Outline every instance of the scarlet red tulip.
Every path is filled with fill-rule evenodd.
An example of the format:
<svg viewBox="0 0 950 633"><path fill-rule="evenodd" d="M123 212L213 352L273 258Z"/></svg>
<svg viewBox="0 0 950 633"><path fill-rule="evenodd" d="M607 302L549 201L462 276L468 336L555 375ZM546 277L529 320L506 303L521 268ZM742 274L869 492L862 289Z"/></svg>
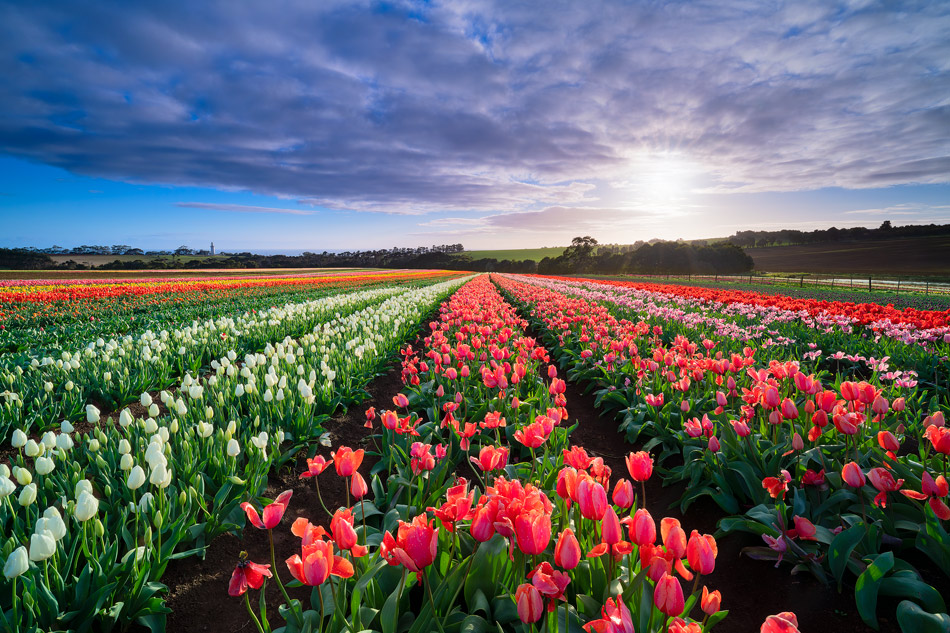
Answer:
<svg viewBox="0 0 950 633"><path fill-rule="evenodd" d="M543 602L539 591L533 584L525 583L516 588L515 600L519 617L523 623L532 623L537 621L543 616Z"/></svg>
<svg viewBox="0 0 950 633"><path fill-rule="evenodd" d="M361 464L364 454L364 450L360 449L356 451L344 446L337 451L330 454L333 458L337 474L344 477L351 477L357 470Z"/></svg>
<svg viewBox="0 0 950 633"><path fill-rule="evenodd" d="M687 559L692 570L702 575L707 575L713 572L715 568L715 562L718 552L717 544L714 537L710 534L700 535L697 530L693 530L690 536L687 546Z"/></svg>
<svg viewBox="0 0 950 633"><path fill-rule="evenodd" d="M514 524L518 547L525 554L534 555L541 554L546 548L551 538L551 519L550 514L537 510L520 513L515 519Z"/></svg>
<svg viewBox="0 0 950 633"><path fill-rule="evenodd" d="M433 562L437 553L438 537L438 529L433 527L432 522L427 521L424 513L415 517L410 524L400 520L395 539L388 531L384 536L383 544L380 549L381 555L388 560L394 560L411 571L418 572Z"/></svg>
<svg viewBox="0 0 950 633"><path fill-rule="evenodd" d="M796 515L793 519L795 527L794 530L796 536L804 540L817 540L816 536L817 530L813 523L807 519Z"/></svg>
<svg viewBox="0 0 950 633"><path fill-rule="evenodd" d="M250 522L258 529L272 529L279 524L285 512L290 499L292 495L292 491L288 490L280 494L275 501L267 505L263 510L263 521L257 511L249 502L242 503L240 507L244 510Z"/></svg>
<svg viewBox="0 0 950 633"><path fill-rule="evenodd" d="M855 488L860 488L864 486L866 481L864 473L854 461L848 463L844 466L841 474L844 482L849 486Z"/></svg>
<svg viewBox="0 0 950 633"><path fill-rule="evenodd" d="M584 518L595 520L601 520L606 512L608 504L606 492L602 485L596 482L591 477L584 477L577 483L576 492L576 498L580 512Z"/></svg>
<svg viewBox="0 0 950 633"><path fill-rule="evenodd" d="M626 457L626 464L629 472L633 480L640 482L648 480L651 477L653 469L653 460L647 452L643 451L631 453Z"/></svg>
<svg viewBox="0 0 950 633"><path fill-rule="evenodd" d="M640 508L634 514L631 522L629 526L629 535L632 542L639 546L653 544L656 540L656 527L655 522L650 513L644 508Z"/></svg>
<svg viewBox="0 0 950 633"><path fill-rule="evenodd" d="M874 499L874 504L883 508L886 507L886 493L897 491L903 486L904 479L895 480L890 471L884 468L879 467L872 469L867 476L871 483L879 492Z"/></svg>
<svg viewBox="0 0 950 633"><path fill-rule="evenodd" d="M579 563L581 556L581 551L579 543L572 530L567 527L561 534L555 547L554 558L557 565L562 568L568 570L574 569Z"/></svg>
<svg viewBox="0 0 950 633"><path fill-rule="evenodd" d="M706 586L704 585L700 604L702 611L708 615L712 615L718 612L721 607L721 593L717 590L710 592Z"/></svg>
<svg viewBox="0 0 950 633"><path fill-rule="evenodd" d="M360 473L356 472L351 476L350 494L357 500L361 499L368 493L369 489L367 483Z"/></svg>
<svg viewBox="0 0 950 633"><path fill-rule="evenodd" d="M623 536L619 519L612 506L608 506L602 520L601 530L603 542L609 545L613 545L620 542Z"/></svg>
<svg viewBox="0 0 950 633"><path fill-rule="evenodd" d="M564 592L570 582L570 577L565 573L556 570L547 562L543 562L534 569L528 573L527 577L543 596L548 599L548 611L555 611L555 600L564 600Z"/></svg>
<svg viewBox="0 0 950 633"><path fill-rule="evenodd" d="M632 483L622 478L617 480L612 495L612 500L614 504L621 508L627 509L633 505L634 497L634 492Z"/></svg>
<svg viewBox="0 0 950 633"><path fill-rule="evenodd" d="M654 593L654 604L660 611L668 616L678 616L682 613L685 603L682 588L678 580L674 577L668 574L664 574L657 583Z"/></svg>
<svg viewBox="0 0 950 633"><path fill-rule="evenodd" d="M779 614L768 616L760 628L760 633L799 633L797 617L791 612L783 612Z"/></svg>
<svg viewBox="0 0 950 633"><path fill-rule="evenodd" d="M269 564L257 564L246 559L246 552L242 552L241 559L234 570L229 585L228 591L229 595L237 597L242 595L246 592L248 588L256 589L260 589L264 581L264 577L272 577Z"/></svg>

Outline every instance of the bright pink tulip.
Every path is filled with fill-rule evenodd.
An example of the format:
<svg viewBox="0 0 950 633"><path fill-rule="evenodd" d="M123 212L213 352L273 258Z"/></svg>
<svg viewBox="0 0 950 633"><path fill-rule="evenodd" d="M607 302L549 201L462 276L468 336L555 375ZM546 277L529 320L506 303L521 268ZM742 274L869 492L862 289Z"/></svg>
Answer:
<svg viewBox="0 0 950 633"><path fill-rule="evenodd" d="M864 473L854 461L847 463L843 468L842 473L842 478L847 485L854 488L860 488L864 486L866 482Z"/></svg>
<svg viewBox="0 0 950 633"><path fill-rule="evenodd" d="M601 521L607 509L608 502L605 490L601 484L596 482L591 477L584 477L577 483L576 492L576 499L581 513L584 518Z"/></svg>
<svg viewBox="0 0 950 633"><path fill-rule="evenodd" d="M799 633L797 617L791 612L783 612L779 614L768 616L760 628L760 633Z"/></svg>
<svg viewBox="0 0 950 633"><path fill-rule="evenodd" d="M648 511L644 508L640 508L635 512L629 525L629 535L632 542L639 546L656 543L656 527L654 519Z"/></svg>
<svg viewBox="0 0 950 633"><path fill-rule="evenodd" d="M551 538L551 519L550 515L540 510L533 510L520 513L515 519L514 524L518 547L525 554L534 555L541 554L546 548Z"/></svg>
<svg viewBox="0 0 950 633"><path fill-rule="evenodd" d="M632 483L622 478L616 481L612 496L612 500L614 504L621 508L626 509L632 506L634 499L634 492Z"/></svg>
<svg viewBox="0 0 950 633"><path fill-rule="evenodd" d="M688 541L686 554L691 569L695 572L702 575L707 575L713 572L715 568L715 562L718 552L718 547L714 537L710 534L700 535L697 530L693 530Z"/></svg>
<svg viewBox="0 0 950 633"><path fill-rule="evenodd" d="M612 506L608 506L602 520L601 530L602 532L602 541L609 545L613 545L623 540L623 536L619 519Z"/></svg>
<svg viewBox="0 0 950 633"><path fill-rule="evenodd" d="M327 460L322 456L317 455L312 459L306 459L308 470L304 472L300 475L300 478L307 478L319 476L324 470L332 464L332 460Z"/></svg>

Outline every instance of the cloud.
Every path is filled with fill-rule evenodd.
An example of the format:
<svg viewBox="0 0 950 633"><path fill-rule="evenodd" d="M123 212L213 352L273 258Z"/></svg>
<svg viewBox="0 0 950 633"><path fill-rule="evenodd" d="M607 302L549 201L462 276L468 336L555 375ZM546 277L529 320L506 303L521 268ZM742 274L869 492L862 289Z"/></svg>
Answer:
<svg viewBox="0 0 950 633"><path fill-rule="evenodd" d="M208 203L196 202L178 202L174 205L178 207L200 209L229 212L248 213L272 213L298 215L311 215L316 212L312 210L291 209L272 207L242 205L236 204Z"/></svg>
<svg viewBox="0 0 950 633"><path fill-rule="evenodd" d="M284 1L272 6L216 1L197 4L177 0L155 5L88 4L0 2L0 57L5 71L0 90L0 152L67 169L77 174L131 182L206 187L279 196L326 208L413 215L440 212L533 213L542 208L571 206L615 218L610 183L650 180L636 157L675 152L703 170L705 192L795 191L828 187L861 188L950 181L950 104L950 4L891 5L797 1L784 3L711 2L623 3L604 1L541 5L500 0L472 0L440 4L409 0L392 4Z"/></svg>

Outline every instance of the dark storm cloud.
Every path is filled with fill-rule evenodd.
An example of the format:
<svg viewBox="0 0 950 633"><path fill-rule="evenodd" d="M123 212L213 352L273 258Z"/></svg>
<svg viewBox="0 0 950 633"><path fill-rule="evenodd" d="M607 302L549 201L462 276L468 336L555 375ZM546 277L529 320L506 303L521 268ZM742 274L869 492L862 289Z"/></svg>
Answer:
<svg viewBox="0 0 950 633"><path fill-rule="evenodd" d="M415 214L439 210L525 211L555 205L593 205L592 184L630 177L631 158L657 151L682 151L715 176L710 188L725 191L797 190L831 186L855 188L950 181L950 106L950 3L801 2L523 3L498 0L428 4L169 2L150 4L0 3L0 151L88 175L135 182L205 186L283 196L330 208Z"/></svg>

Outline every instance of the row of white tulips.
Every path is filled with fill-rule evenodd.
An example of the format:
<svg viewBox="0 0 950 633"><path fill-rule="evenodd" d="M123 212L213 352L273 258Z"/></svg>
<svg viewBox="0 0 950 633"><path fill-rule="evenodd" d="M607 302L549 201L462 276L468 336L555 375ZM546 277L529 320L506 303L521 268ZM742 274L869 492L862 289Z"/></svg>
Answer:
<svg viewBox="0 0 950 633"><path fill-rule="evenodd" d="M425 315L465 280L454 280L401 293L351 315L333 317L297 340L286 339L240 359L233 349L213 361L211 375L198 380L187 374L177 394L163 392L159 395L169 413L161 416L150 395L141 395L150 417L136 418L127 408L119 413L118 424L102 424L88 434L77 435L68 421L61 424L60 433L47 432L36 441L21 430L15 436L17 452L10 467L0 465L0 524L5 538L0 549L5 580L0 585L0 609L8 625L19 622L20 630L66 630L138 622L157 630L164 618L159 580L170 559L198 553L213 536L243 527L244 515L238 504L262 491L269 468L321 433L319 423L343 401L352 401L383 363L411 333ZM94 421L98 413L91 407L86 414Z"/></svg>
<svg viewBox="0 0 950 633"><path fill-rule="evenodd" d="M80 420L90 396L113 408L128 403L140 392L169 386L187 371L197 372L212 359L232 350L241 353L258 350L266 343L288 336L298 336L329 319L349 314L392 296L406 292L407 287L387 287L331 296L315 300L288 304L242 315L195 322L181 328L156 332L148 330L140 335L109 339L100 338L72 351L63 351L59 357L32 358L30 364L0 371L0 440L5 439L12 428L39 426L45 421L59 419Z"/></svg>

